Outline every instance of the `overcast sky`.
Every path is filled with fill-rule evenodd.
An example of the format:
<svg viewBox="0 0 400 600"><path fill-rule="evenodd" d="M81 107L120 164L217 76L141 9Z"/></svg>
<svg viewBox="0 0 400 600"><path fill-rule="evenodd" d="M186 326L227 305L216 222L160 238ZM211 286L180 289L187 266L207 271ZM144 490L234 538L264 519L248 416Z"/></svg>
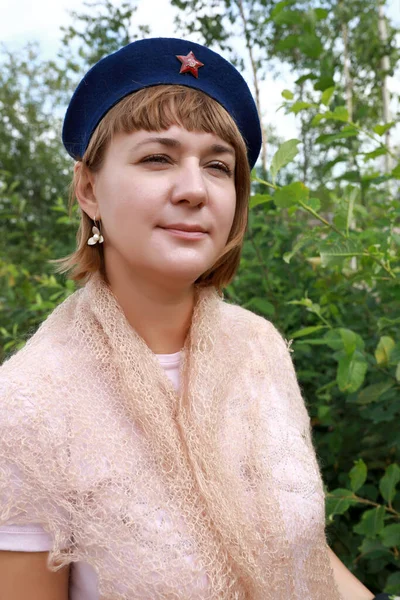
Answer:
<svg viewBox="0 0 400 600"><path fill-rule="evenodd" d="M68 25L70 21L69 11L75 10L79 12L85 9L83 0L11 0L0 0L0 39L10 49L16 49L33 40L39 41L41 50L44 57L53 57L59 48L60 30L61 25ZM261 91L266 122L274 123L279 134L286 139L297 136L296 122L293 115L284 115L282 111L276 114L276 110L282 102L281 93L283 89L291 87L291 79L289 73L282 70L279 78L274 80L271 76L263 82ZM175 11L170 5L169 0L138 0L138 8L135 19L138 24L149 24L153 36L180 36L175 30L173 22ZM400 0L388 0L388 15L400 26ZM390 84L391 90L400 93L400 82L392 80ZM244 74L251 86L250 74ZM117 5L121 3L117 0L113 0Z"/></svg>

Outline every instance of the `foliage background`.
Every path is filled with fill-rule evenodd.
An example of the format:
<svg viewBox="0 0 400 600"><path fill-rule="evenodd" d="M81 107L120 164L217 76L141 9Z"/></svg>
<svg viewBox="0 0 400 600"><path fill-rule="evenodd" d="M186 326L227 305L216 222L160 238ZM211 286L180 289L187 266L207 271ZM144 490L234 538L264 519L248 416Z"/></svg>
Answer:
<svg viewBox="0 0 400 600"><path fill-rule="evenodd" d="M399 248L400 244L399 151L391 136L399 121L398 114L389 115L385 105L386 78L399 64L398 30L389 22L384 36L378 14L386 5L378 0L355 0L346 4L340 0L170 0L178 10L177 33L219 49L242 70L245 58L251 69L253 88L261 113L268 100L260 91L268 68L288 68L295 77L294 88L282 91L282 107L276 118L295 113L300 129L299 140L280 140L272 124L265 123L265 144L260 163L255 170L248 229L239 272L224 296L272 320L291 343L298 378L311 415L316 449L326 486L326 511L328 539L333 549L350 570L374 592L385 591L400 594L400 494L396 487L400 480L399 388L400 384L400 335ZM78 213L68 214L67 201L72 165L60 143L61 118L69 97L85 69L104 55L150 30L135 21L136 4L130 1L102 0L75 14L71 25L64 29L59 54L52 60L44 59L34 43L18 53L0 47L0 362L20 348L55 306L75 290L74 283L54 274L48 260L68 254L74 247Z"/></svg>

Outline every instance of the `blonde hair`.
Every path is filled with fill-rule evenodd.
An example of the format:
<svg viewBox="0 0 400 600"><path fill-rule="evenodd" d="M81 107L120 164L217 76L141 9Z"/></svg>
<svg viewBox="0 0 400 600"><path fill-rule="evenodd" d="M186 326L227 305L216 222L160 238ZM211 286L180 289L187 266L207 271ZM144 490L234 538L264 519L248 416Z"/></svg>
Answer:
<svg viewBox="0 0 400 600"><path fill-rule="evenodd" d="M236 208L233 224L225 248L212 267L200 276L195 283L204 286L213 285L220 291L232 281L239 265L241 252L248 221L248 200L250 192L250 170L247 158L246 146L236 124L226 110L217 102L201 91L180 85L159 85L146 88L125 97L108 112L98 124L82 157L78 159L82 164L82 168L75 173L70 190L70 212L76 199L76 189L82 169L87 169L95 173L101 169L107 148L115 134L122 132L129 133L143 129L149 131L160 131L168 129L172 125L179 125L190 131L200 131L215 134L234 147L236 155L235 177L236 199ZM87 281L93 273L100 271L105 278L103 245L87 246L87 240L92 234L91 230L93 225L91 218L81 209L81 219L77 234L77 248L71 255L51 262L57 264L55 271L61 273L69 272L69 277L75 281Z"/></svg>

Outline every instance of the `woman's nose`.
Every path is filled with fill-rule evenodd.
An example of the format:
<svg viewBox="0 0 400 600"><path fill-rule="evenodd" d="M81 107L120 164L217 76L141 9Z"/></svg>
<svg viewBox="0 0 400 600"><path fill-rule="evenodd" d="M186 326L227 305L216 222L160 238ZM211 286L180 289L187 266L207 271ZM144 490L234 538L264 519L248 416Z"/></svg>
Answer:
<svg viewBox="0 0 400 600"><path fill-rule="evenodd" d="M194 161L183 165L176 171L176 178L172 197L172 201L176 203L184 201L188 202L193 205L199 205L207 202L208 198L208 194L206 184L201 166Z"/></svg>

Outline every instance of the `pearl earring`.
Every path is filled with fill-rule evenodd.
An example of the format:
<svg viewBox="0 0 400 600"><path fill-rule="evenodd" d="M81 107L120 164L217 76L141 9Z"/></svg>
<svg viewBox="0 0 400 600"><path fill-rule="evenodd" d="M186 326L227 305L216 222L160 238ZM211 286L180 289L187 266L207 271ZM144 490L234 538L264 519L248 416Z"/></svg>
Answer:
<svg viewBox="0 0 400 600"><path fill-rule="evenodd" d="M94 245L98 243L100 243L99 244L104 242L104 238L101 234L100 230L96 225L96 221L94 216L93 221L94 221L94 225L92 229L93 236L89 238L88 242L86 243L89 245ZM99 228L100 226L100 221L99 223Z"/></svg>

